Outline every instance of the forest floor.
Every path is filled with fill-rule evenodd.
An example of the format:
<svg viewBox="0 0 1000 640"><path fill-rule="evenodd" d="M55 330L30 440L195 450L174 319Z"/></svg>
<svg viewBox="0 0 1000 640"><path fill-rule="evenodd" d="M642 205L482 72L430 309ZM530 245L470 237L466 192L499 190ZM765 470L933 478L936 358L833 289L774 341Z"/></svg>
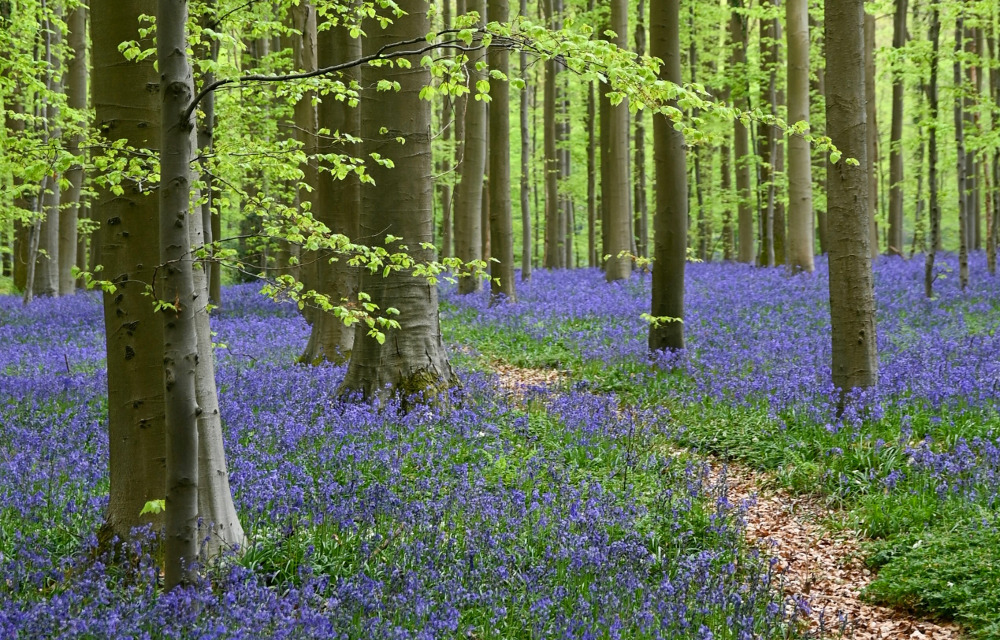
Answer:
<svg viewBox="0 0 1000 640"><path fill-rule="evenodd" d="M927 620L906 612L870 604L861 597L864 589L875 577L874 572L865 566L858 532L848 528L832 527L826 524L836 519L837 511L828 507L822 495L794 493L780 487L772 474L756 470L740 462L722 460L710 454L706 456L716 480L724 476L730 503L748 503L746 534L748 542L779 561L777 567L784 597L793 602L804 600L808 605L809 631L820 635L867 640L883 639L948 640L962 637L961 628L954 624ZM495 361L491 366L499 376L499 386L518 398L528 389L558 384L566 375L558 370L522 368Z"/></svg>

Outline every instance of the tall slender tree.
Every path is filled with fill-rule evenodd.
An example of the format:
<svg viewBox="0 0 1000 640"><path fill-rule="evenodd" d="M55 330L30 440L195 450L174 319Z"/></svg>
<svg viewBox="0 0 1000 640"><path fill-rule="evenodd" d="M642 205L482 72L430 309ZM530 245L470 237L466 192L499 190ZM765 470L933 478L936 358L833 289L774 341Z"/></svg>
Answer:
<svg viewBox="0 0 1000 640"><path fill-rule="evenodd" d="M65 172L69 185L64 195L59 217L59 295L66 295L74 292L76 283L71 270L77 263L78 238L77 223L80 210L80 200L84 174L83 169L82 132L74 131L69 141L69 152L79 160ZM87 40L87 9L83 3L70 10L67 21L69 50L71 55L66 80L67 105L75 116L83 114L87 106L87 62L86 58ZM86 121L76 121L74 126L86 126Z"/></svg>
<svg viewBox="0 0 1000 640"><path fill-rule="evenodd" d="M531 97L535 90L534 86L528 83L528 58L526 50L522 48L519 54L519 70L524 86L520 94L519 113L520 141L520 199L522 234L522 268L521 276L522 280L529 280L531 276L532 264L532 232L530 198L530 184L529 179L532 147L529 130L529 118ZM527 16L527 0L520 0L519 11L522 16Z"/></svg>
<svg viewBox="0 0 1000 640"><path fill-rule="evenodd" d="M486 164L487 106L478 94L477 83L486 81L487 75L484 69L485 61L475 57L466 64L471 95L466 99L463 154L460 166L460 180L455 193L455 255L465 263L484 259L483 229L484 179ZM480 290L483 284L478 278L464 277L459 280L458 293L467 294ZM479 13L481 24L485 24L486 14L486 0L467 0L467 9Z"/></svg>
<svg viewBox="0 0 1000 640"><path fill-rule="evenodd" d="M788 217L788 267L793 273L803 271L811 272L814 267L814 229L812 203L812 179L809 143L801 136L793 135L788 138L788 182L789 194ZM808 121L810 112L809 91L809 53L808 0L786 0L788 115L789 123Z"/></svg>
<svg viewBox="0 0 1000 640"><path fill-rule="evenodd" d="M931 298L933 294L934 270L936 253L939 249L941 233L940 224L940 209L938 191L937 164L938 160L937 137L937 126L939 106L938 85L938 68L941 26L939 8L935 5L931 6L931 22L929 36L932 46L930 77L927 87L929 111L928 116L930 123L928 138L929 231L930 237L925 257L924 289L926 297Z"/></svg>
<svg viewBox="0 0 1000 640"><path fill-rule="evenodd" d="M902 147L905 86L901 63L892 65L892 115L890 139L890 198L888 218L888 254L901 255L903 251L904 172ZM897 53L901 52L906 43L907 31L907 0L895 0L893 47Z"/></svg>
<svg viewBox="0 0 1000 640"><path fill-rule="evenodd" d="M361 195L361 186L358 176L352 172L338 180L337 168L329 158L335 154L358 158L361 154L358 143L351 142L360 136L361 108L347 100L339 100L333 95L326 95L318 106L318 126L327 133L317 141L321 158L317 180L314 217L336 233L357 241L359 234ZM312 364L323 360L342 363L350 357L354 344L355 330L330 313L319 313L313 318L311 334L301 360ZM316 291L327 296L333 304L353 299L358 290L358 269L350 265L347 257L322 253L317 257ZM331 25L317 33L317 63L324 68L361 57L361 42L359 38L352 38L348 27ZM352 67L342 72L341 79L347 89L358 89L361 69Z"/></svg>
<svg viewBox="0 0 1000 640"><path fill-rule="evenodd" d="M684 137L663 114L654 116L654 159L656 170L656 206L654 218L654 258L652 280L652 315L656 319L650 329L649 346L652 351L684 349L684 283L687 242L687 176ZM660 78L677 84L681 83L680 31L679 0L650 0L650 53L664 61L660 69Z"/></svg>
<svg viewBox="0 0 1000 640"><path fill-rule="evenodd" d="M864 0L824 0L827 79L826 111L828 131L833 143L843 155L837 162L828 162L829 280L832 334L832 376L835 386L843 392L860 387L874 386L878 380L874 295L870 250L870 218L867 169L868 151L865 76Z"/></svg>
<svg viewBox="0 0 1000 640"><path fill-rule="evenodd" d="M608 100L608 147L607 152L608 166L601 186L602 200L607 208L607 226L602 230L608 237L608 252L610 256L605 267L605 276L608 282L627 278L631 274L632 260L627 254L631 251L632 239L631 209L628 143L629 139L629 119L627 99L614 106ZM611 42L623 49L627 48L628 32L628 0L611 0L611 28L615 35Z"/></svg>
<svg viewBox="0 0 1000 640"><path fill-rule="evenodd" d="M736 172L736 192L738 219L738 251L737 258L739 262L752 263L755 258L755 239L752 210L750 202L751 194L751 175L750 164L753 160L749 155L749 128L738 119L734 123L733 150L735 154ZM732 98L737 105L744 109L748 107L749 83L746 73L746 52L747 42L746 19L737 9L742 9L742 0L732 0L729 24L730 29Z"/></svg>
<svg viewBox="0 0 1000 640"><path fill-rule="evenodd" d="M509 73L509 50L504 47L491 47L489 53L489 66L491 70L499 72L503 77L490 76L491 107L489 111L490 123L489 131L490 199L491 272L491 302L513 301L515 297L515 277L513 222L512 213L510 167L510 108L509 87L506 77ZM501 22L509 21L509 9L508 0L489 0L488 12L491 20Z"/></svg>
<svg viewBox="0 0 1000 640"><path fill-rule="evenodd" d="M394 162L394 169L373 165L370 173L376 185L362 188L361 235L373 244L386 244L388 234L403 239L390 244L389 250L398 251L402 243L417 262L427 262L435 257L430 247L434 237L432 206L433 191L430 140L430 103L420 99L420 90L430 82L430 73L414 60L411 67L393 66L365 67L362 71L362 85L365 89L361 131L365 157L375 153ZM442 341L438 311L438 286L406 269L383 276L362 271L360 287L380 309L397 308L401 330L388 330L382 343L369 335L364 323L358 327L353 351L341 392L359 392L365 397L393 394L436 396L452 386L456 381ZM366 55L404 40L422 37L431 30L425 0L398 0L397 5L405 13L384 30L370 24L362 49ZM372 91L381 82L398 83L399 92ZM402 137L406 144L401 146L396 137Z"/></svg>

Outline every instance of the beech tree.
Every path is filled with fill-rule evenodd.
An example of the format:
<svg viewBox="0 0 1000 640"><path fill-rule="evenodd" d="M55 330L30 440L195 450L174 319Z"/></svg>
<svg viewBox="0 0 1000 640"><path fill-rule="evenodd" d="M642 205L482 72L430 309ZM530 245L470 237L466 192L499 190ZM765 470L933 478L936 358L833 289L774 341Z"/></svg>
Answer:
<svg viewBox="0 0 1000 640"><path fill-rule="evenodd" d="M829 278L832 336L832 375L835 386L843 392L856 388L874 386L878 379L874 298L870 248L870 231L869 188L867 170L868 148L865 79L864 0L825 0L824 36L826 45L826 112L828 133L842 157L831 157L827 165L828 194Z"/></svg>
<svg viewBox="0 0 1000 640"><path fill-rule="evenodd" d="M814 268L814 233L812 198L811 150L807 140L797 134L788 137L788 173L789 195L788 218L788 267L792 272L803 271L811 272ZM810 108L809 95L809 53L808 0L786 0L787 65L788 105L788 122L795 123L808 120Z"/></svg>
<svg viewBox="0 0 1000 640"><path fill-rule="evenodd" d="M665 115L659 114L654 117L654 158L656 170L656 200L654 219L654 253L651 314L653 318L649 336L650 351L684 349L684 281L687 243L687 181L684 136ZM650 0L650 53L663 61L659 78L678 84L681 80L679 0Z"/></svg>
<svg viewBox="0 0 1000 640"><path fill-rule="evenodd" d="M394 162L392 170L378 163L370 171L376 187L362 188L360 234L374 244L404 249L420 263L433 260L433 234L430 132L430 103L420 98L421 89L430 83L430 71L416 64L411 67L387 64L363 67L361 84L365 88L361 129L365 156L375 153ZM427 277L414 275L412 269L402 269L385 276L362 269L360 287L380 309L396 308L399 312L398 321L403 330L388 329L382 342L371 336L363 323L358 325L353 352L341 391L361 393L366 398L393 393L418 394L431 398L449 389L456 381L442 341L438 311L438 288ZM424 0L403 0L396 3L406 14L395 19L391 29L372 28L363 42L363 54L369 55L402 41L423 38L431 29ZM372 91L380 82L399 83L397 92ZM389 241L390 236L402 241Z"/></svg>

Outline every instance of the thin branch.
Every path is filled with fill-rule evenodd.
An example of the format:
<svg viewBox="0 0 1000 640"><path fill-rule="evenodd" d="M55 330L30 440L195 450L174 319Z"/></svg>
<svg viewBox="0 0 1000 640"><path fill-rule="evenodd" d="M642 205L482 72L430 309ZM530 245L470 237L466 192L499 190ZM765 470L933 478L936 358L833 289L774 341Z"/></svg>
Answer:
<svg viewBox="0 0 1000 640"><path fill-rule="evenodd" d="M440 43L429 44L418 49L389 52L394 49L427 41L425 37L417 37L388 44L373 53L353 60L306 72L278 75L252 75L235 78L217 80L203 88L194 98L183 114L182 121L186 122L190 120L200 101L208 94L224 86L236 84L241 85L258 82L280 82L307 79L327 75L379 60L386 60L417 55L441 48L454 49L467 52L481 49L483 45L471 46L461 44L456 40Z"/></svg>

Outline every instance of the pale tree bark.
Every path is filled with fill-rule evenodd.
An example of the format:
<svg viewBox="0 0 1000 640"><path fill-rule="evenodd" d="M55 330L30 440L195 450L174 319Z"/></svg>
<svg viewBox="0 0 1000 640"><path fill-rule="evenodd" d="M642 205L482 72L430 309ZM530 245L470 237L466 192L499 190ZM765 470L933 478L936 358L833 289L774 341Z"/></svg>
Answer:
<svg viewBox="0 0 1000 640"><path fill-rule="evenodd" d="M762 195L760 199L761 205L758 212L763 232L758 263L763 266L772 267L776 265L775 238L775 215L777 204L777 182L778 132L775 127L761 124L758 128L758 143L760 153L758 193ZM780 20L776 17L762 21L760 29L760 41L762 65L768 81L762 92L763 104L761 108L777 116L778 101L777 78L777 70L779 62L779 43L781 35ZM776 7L778 0L773 0Z"/></svg>
<svg viewBox="0 0 1000 640"><path fill-rule="evenodd" d="M587 191L588 200L587 204L588 214L588 266L595 269L601 262L598 256L597 237L598 202L597 195L597 134L596 127L597 111L594 85L591 81L588 86L587 121L588 138Z"/></svg>
<svg viewBox="0 0 1000 640"><path fill-rule="evenodd" d="M755 259L755 234L751 204L751 182L749 136L748 128L737 119L734 123L734 138L733 149L735 154L736 172L736 190L739 238L737 260L746 263L753 263ZM745 18L735 10L731 10L730 21L730 37L732 73L734 80L732 99L741 108L746 109L749 89L746 77L746 38ZM736 0L734 7L742 7L742 1Z"/></svg>
<svg viewBox="0 0 1000 640"><path fill-rule="evenodd" d="M532 260L532 226L530 202L530 189L529 178L531 154L531 143L529 135L529 99L535 88L528 83L528 60L527 53L523 48L519 55L520 77L524 83L524 87L520 94L519 115L521 155L520 164L520 198L522 233L522 280L529 280L531 276ZM523 16L527 16L527 0L520 0L519 12Z"/></svg>
<svg viewBox="0 0 1000 640"><path fill-rule="evenodd" d="M134 527L150 523L157 532L164 527L164 515L139 515L146 502L164 499L166 494L163 323L154 313L152 302L145 294L153 282L160 242L159 226L154 223L160 213L155 193L141 184L127 184L121 197L101 189L93 208L94 217L102 226L99 247L107 278L116 284L116 292L103 296L108 367L110 484L108 509L101 540L128 539ZM119 3L95 3L91 13L93 32L93 95L97 125L108 140L124 140L131 148L160 148L160 108L157 90L160 81L152 58L136 63L126 61L118 50L119 42L136 39L140 15L155 15L156 3L151 0L131 0ZM197 496L199 517L206 526L214 526L204 551L209 555L245 541L230 495L217 405L205 296L203 291L192 308L199 354L194 373L200 415L197 420L199 450L195 456L203 483ZM182 245L186 252L191 243L186 229ZM193 222L201 217L187 215Z"/></svg>
<svg viewBox="0 0 1000 640"><path fill-rule="evenodd" d="M866 13L864 19L865 59L865 82L867 134L867 156L868 202L870 237L869 247L872 260L876 260L879 255L879 239L877 222L878 202L878 179L876 170L877 166L878 141L875 54L876 44L874 15Z"/></svg>
<svg viewBox="0 0 1000 640"><path fill-rule="evenodd" d="M41 194L42 216L38 228L36 261L32 288L35 296L59 296L59 280L60 250L59 232L61 192L59 175L54 174L44 179ZM61 27L47 19L45 26L45 56L47 63L47 87L50 92L61 92L63 88L63 79L61 73L61 58L62 34ZM52 144L61 144L62 130L58 124L60 117L60 109L56 103L46 101L43 107L48 141Z"/></svg>
<svg viewBox="0 0 1000 640"><path fill-rule="evenodd" d="M360 232L361 184L357 176L351 173L341 180L337 180L332 163L323 160L317 180L314 217L333 232L347 236L353 241L358 240ZM301 358L302 362L315 363L323 360L340 363L348 360L352 352L356 329L346 325L331 313L317 313L314 317L309 341ZM359 137L361 128L361 106L352 107L345 101L336 100L331 94L318 105L318 123L320 128L332 132L320 141L320 153L325 154L338 153L353 157L362 156L358 146L337 139L332 135L337 132ZM333 304L340 304L343 299L353 300L358 290L358 269L349 265L346 256L321 255L316 258L316 283L318 292L328 296ZM359 38L351 38L349 30L340 26L318 32L318 64L325 67L359 58L361 54L361 42ZM343 72L342 80L348 87L360 83L360 68L353 68Z"/></svg>
<svg viewBox="0 0 1000 640"><path fill-rule="evenodd" d="M814 229L812 205L812 175L810 144L802 136L793 135L788 138L788 185L789 193L788 216L788 268L792 273L814 271ZM786 0L787 48L788 122L793 123L808 120L810 111L809 80L809 53L808 0Z"/></svg>
<svg viewBox="0 0 1000 640"><path fill-rule="evenodd" d="M515 300L515 273L510 170L510 108L509 85L507 79L499 79L490 77L491 104L489 133L490 201L491 256L495 261L491 263L491 303ZM509 51L503 47L492 47L489 52L489 68L509 77ZM508 0L489 0L489 16L492 21L505 22L509 20L509 9Z"/></svg>
<svg viewBox="0 0 1000 640"><path fill-rule="evenodd" d="M609 282L628 278L631 273L632 259L628 254L631 250L632 237L628 143L629 135L628 101L624 99L617 105L610 105L608 120L608 136L609 140L607 178L601 185L602 201L607 201L608 224L604 231L608 238L608 252L610 256L605 266L605 278ZM627 49L628 19L628 4L626 0L611 0L611 28L615 33L612 43L623 49Z"/></svg>
<svg viewBox="0 0 1000 640"><path fill-rule="evenodd" d="M62 208L59 215L59 295L65 295L73 293L76 287L76 280L72 274L72 268L77 265L78 239L77 224L80 210L80 198L84 174L82 163L82 134L74 134L69 141L69 152L81 160L67 170L66 177L69 182L69 187L64 195ZM86 29L87 23L86 6L80 5L71 10L68 16L68 42L72 57L69 62L66 82L67 106L81 114L87 108L87 75L86 52L87 38Z"/></svg>
<svg viewBox="0 0 1000 640"><path fill-rule="evenodd" d="M197 307L202 304L195 290L189 237L191 176L190 163L194 156L192 143L194 123L182 115L194 95L193 79L186 53L187 0L159 0L157 4L157 62L160 73L161 110L159 212L161 273L154 289L159 298L174 305L161 311L164 328L163 359L166 444L166 486L164 584L167 589L195 581L199 539L198 510L199 477L197 421L202 410L198 403L197 380L198 340L195 317Z"/></svg>
<svg viewBox="0 0 1000 640"><path fill-rule="evenodd" d="M549 58L545 63L543 118L544 140L545 212L545 232L546 241L544 266L548 269L565 267L565 240L563 236L565 227L559 202L559 159L556 142L556 82L558 70L558 61ZM547 24L554 29L558 28L558 18L555 14L553 0L541 0Z"/></svg>
<svg viewBox="0 0 1000 640"><path fill-rule="evenodd" d="M22 291L26 290L31 223L15 222L13 232L12 277L15 288ZM5 118L5 124L10 136L22 136L25 129L25 121L14 115L23 115L24 111L23 97L19 94L5 97L9 105L8 112ZM22 195L14 199L13 206L23 212L35 210L33 198ZM15 174L13 178L13 185L18 186L23 185L23 179Z"/></svg>
<svg viewBox="0 0 1000 640"><path fill-rule="evenodd" d="M433 250L421 248L421 243L431 243L434 236L432 205L433 194L430 137L430 103L419 98L419 91L430 82L430 73L414 60L411 69L383 67L362 69L362 87L374 87L381 80L400 83L399 92L369 92L365 97L362 118L362 134L365 156L375 152L394 161L395 168L372 166L370 170L376 185L362 189L361 235L373 244L385 243L386 233L399 237L417 261L428 261L434 259ZM419 394L433 399L456 383L442 340L438 312L438 289L425 278L404 270L383 277L364 270L361 277L360 287L382 311L392 306L400 312L396 318L403 329L386 331L384 345L367 335L367 326L360 324L342 392L360 392L364 397ZM424 0L400 0L397 5L406 13L384 31L372 23L362 44L366 55L399 40L423 36L431 30ZM395 140L400 135L407 141L402 146Z"/></svg>
<svg viewBox="0 0 1000 640"><path fill-rule="evenodd" d="M829 275L832 339L832 376L834 385L843 393L856 388L874 386L878 380L874 297L870 249L870 215L868 193L868 151L865 78L864 0L825 0L825 32L827 72L827 128L833 143L844 155L836 164L828 163ZM847 163L850 158L856 159L859 164Z"/></svg>
<svg viewBox="0 0 1000 640"><path fill-rule="evenodd" d="M987 261L989 274L996 275L996 258L999 233L998 224L1000 217L1000 148L993 150L991 161L992 185L991 189L988 180L986 185L988 207L987 228ZM995 29L990 27L987 31L987 46L991 63L989 67L989 89L993 104L1000 104L1000 71L997 67L997 47Z"/></svg>
<svg viewBox="0 0 1000 640"><path fill-rule="evenodd" d="M646 258L649 254L649 233L645 150L646 146L646 132L644 111L638 111L634 117L634 154L635 172L633 202L634 206L635 228L634 236L636 240L637 256ZM637 21L635 31L635 41L636 53L639 57L646 55L646 41L645 0L639 0L637 11ZM692 38L691 49L691 58L692 74L697 63L695 42ZM696 81L692 75L692 82Z"/></svg>
<svg viewBox="0 0 1000 640"><path fill-rule="evenodd" d="M465 104L464 150L460 170L460 180L454 197L455 211L455 256L466 263L484 259L483 233L482 224L483 214L484 176L486 168L486 140L487 114L485 101L475 99L477 82L487 79L486 72L477 70L476 66L480 59L475 52L465 66L469 77L470 94ZM467 276L459 278L458 293L467 294L482 290L482 280ZM486 0L467 0L467 11L476 11L480 16L482 25L486 23Z"/></svg>
<svg viewBox="0 0 1000 640"><path fill-rule="evenodd" d="M957 156L957 186L959 226L959 278L962 291L968 286L969 274L968 260L969 238L969 220L970 214L968 157L966 153L964 126L965 128L964 100L961 94L963 86L963 78L961 54L963 48L964 20L961 15L957 18L955 30L955 53L953 65L953 85L956 90L953 107Z"/></svg>
<svg viewBox="0 0 1000 640"><path fill-rule="evenodd" d="M656 175L656 201L654 219L654 258L652 280L652 300L651 315L665 320L650 326L649 347L651 351L684 349L684 283L687 242L687 179L684 137L664 115L655 115L653 119L654 133L654 160ZM681 70L679 0L650 0L650 54L663 60L659 78L678 84L682 81Z"/></svg>
<svg viewBox="0 0 1000 640"><path fill-rule="evenodd" d="M213 92L203 98L200 108L204 115L198 127L198 145L202 171L201 180L205 186L204 201L201 207L202 225L204 229L204 241L209 244L221 238L221 212L212 213L215 207L217 192L208 157L214 154L215 116L215 94ZM214 259L208 262L209 299L211 304L217 307L221 305L221 264ZM201 43L200 54L214 64L218 59L219 51L218 41L213 37ZM218 28L215 0L208 0L205 4L203 19L206 27L214 31ZM215 79L214 70L209 69L201 76L201 86L210 85Z"/></svg>
<svg viewBox="0 0 1000 640"><path fill-rule="evenodd" d="M315 91L305 91L294 106L294 137L307 157L300 167L303 173L302 185L297 189L296 202L300 212L308 211L315 215L318 192L319 171L316 158L317 148L317 112L314 103L316 96ZM295 33L291 38L294 70L299 71L314 71L317 67L317 25L316 8L313 3L304 1L290 7L290 16ZM298 278L303 283L306 290L315 290L317 286L317 255L313 252L306 252L300 256L301 260L298 270ZM318 314L314 308L307 306L302 310L305 317L312 325Z"/></svg>
<svg viewBox="0 0 1000 640"><path fill-rule="evenodd" d="M437 171L440 176L447 176L437 186L440 197L442 216L442 243L441 256L450 258L453 254L453 240L452 236L453 224L451 219L453 190L450 181L451 170L450 159L446 154L442 159ZM440 121L443 129L441 136L446 148L448 147L452 136L454 109L453 101L451 95L445 95L441 101ZM451 0L442 0L442 29L448 29L452 27Z"/></svg>
<svg viewBox="0 0 1000 640"><path fill-rule="evenodd" d="M904 174L902 140L903 130L905 85L902 71L897 62L893 70L892 93L892 115L890 139L890 197L888 217L888 242L887 253L894 255L901 255L904 247L903 226L904 194ZM898 53L905 46L907 34L907 0L895 0L893 47Z"/></svg>
<svg viewBox="0 0 1000 640"><path fill-rule="evenodd" d="M924 288L926 297L931 298L933 294L934 268L936 253L940 247L941 232L940 227L940 209L938 193L937 164L938 159L937 144L937 126L939 106L938 85L938 68L940 40L940 16L937 6L932 6L929 38L932 44L930 79L927 86L929 109L928 117L931 124L929 132L928 145L929 222L930 237L925 258Z"/></svg>
<svg viewBox="0 0 1000 640"><path fill-rule="evenodd" d="M828 254L828 236L827 209L818 207L814 201L816 209L816 235L818 239L818 247L821 254ZM825 169L827 159L825 153L818 153L814 156L816 164L813 169L817 187L825 194L827 190L827 173ZM815 75L811 77L810 82L816 94L825 98L826 94L826 74L824 65L819 65L815 70ZM819 23L810 15L810 31L820 33L818 45L819 54L825 61L825 42L822 35L823 28L821 23Z"/></svg>

